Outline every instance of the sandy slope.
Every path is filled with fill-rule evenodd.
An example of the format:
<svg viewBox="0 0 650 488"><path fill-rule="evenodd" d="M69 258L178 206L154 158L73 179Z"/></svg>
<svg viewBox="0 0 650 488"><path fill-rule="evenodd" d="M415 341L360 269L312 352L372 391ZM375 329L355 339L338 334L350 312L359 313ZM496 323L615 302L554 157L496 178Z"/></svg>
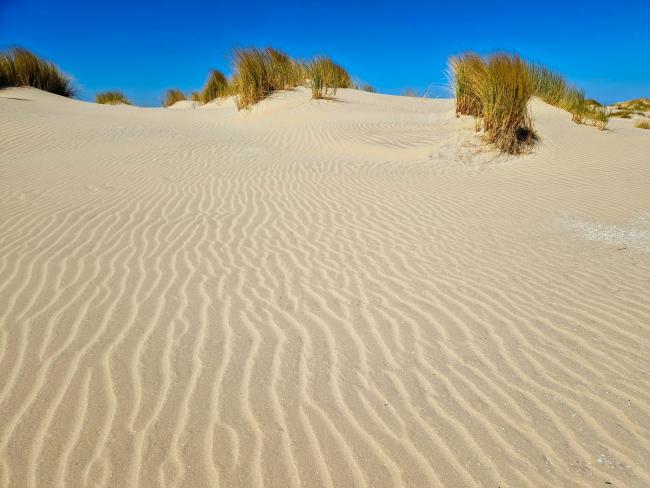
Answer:
<svg viewBox="0 0 650 488"><path fill-rule="evenodd" d="M503 487L650 486L650 133L618 119L606 133L572 124L568 114L537 102L533 110L542 140L533 155L504 159L479 149L471 120L454 118L450 100L422 100L342 90L335 102L313 102L304 89L277 95L249 113L237 113L231 102L173 110L87 104L28 89L0 91L0 487L209 487L365 487Z"/></svg>

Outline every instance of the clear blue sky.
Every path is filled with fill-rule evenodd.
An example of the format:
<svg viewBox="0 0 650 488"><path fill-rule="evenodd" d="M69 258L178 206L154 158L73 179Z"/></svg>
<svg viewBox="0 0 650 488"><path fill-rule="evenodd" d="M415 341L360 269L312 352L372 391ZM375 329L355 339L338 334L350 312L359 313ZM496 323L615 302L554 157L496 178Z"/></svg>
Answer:
<svg viewBox="0 0 650 488"><path fill-rule="evenodd" d="M139 104L156 105L166 87L178 87L187 91L201 88L211 67L230 73L230 50L237 46L274 46L301 58L326 53L345 66L354 75L388 93L398 93L404 87L437 87L436 95L443 95L444 73L448 56L469 49L484 53L499 50L515 51L528 59L537 60L561 72L586 90L588 96L608 102L650 95L650 0L479 1L353 2L322 1L248 2L219 1L37 0L0 0L0 46L21 45L55 62L74 77L82 99L92 99L96 91L119 88Z"/></svg>

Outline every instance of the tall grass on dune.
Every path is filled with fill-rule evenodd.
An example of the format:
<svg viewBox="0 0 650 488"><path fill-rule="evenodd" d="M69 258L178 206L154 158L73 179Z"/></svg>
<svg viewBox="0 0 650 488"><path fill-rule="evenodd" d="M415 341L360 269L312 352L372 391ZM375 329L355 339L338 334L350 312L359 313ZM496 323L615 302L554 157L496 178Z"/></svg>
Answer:
<svg viewBox="0 0 650 488"><path fill-rule="evenodd" d="M560 74L538 64L528 63L528 70L533 88L533 95L552 105L563 109L571 113L573 122L580 124L592 124L601 130L605 129L612 112L596 100L586 98L583 90L571 84Z"/></svg>
<svg viewBox="0 0 650 488"><path fill-rule="evenodd" d="M451 58L451 67L456 95L456 113L475 116L481 123L487 140L503 152L513 154L524 152L535 140L535 133L527 104L533 93L525 62L516 55L496 54L485 59L472 53ZM477 129L482 126L478 122Z"/></svg>
<svg viewBox="0 0 650 488"><path fill-rule="evenodd" d="M306 62L295 60L285 53L270 47L265 49L253 48L239 49L235 50L233 58L234 70L233 79L231 85L231 93L235 93L235 99L238 109L247 109L276 91L290 89L310 81L314 98L329 98L333 96L337 88L348 88L352 86L352 81L348 73L345 69L328 58L320 57Z"/></svg>
<svg viewBox="0 0 650 488"><path fill-rule="evenodd" d="M504 152L511 154L521 153L534 142L535 138L532 121L527 105L533 91L529 81L525 62L516 55L497 54L488 58L485 64L485 76L469 82L475 86L482 107L484 128L487 140Z"/></svg>
<svg viewBox="0 0 650 488"><path fill-rule="evenodd" d="M238 49L234 51L234 74L230 89L230 93L234 94L238 109L247 109L276 91L294 88L305 83L308 73L308 64L291 58L288 54L270 47L265 49L254 48Z"/></svg>
<svg viewBox="0 0 650 488"><path fill-rule="evenodd" d="M312 93L312 98L317 99L330 98L334 97L338 88L349 88L353 85L350 75L344 68L327 57L316 57L309 65L309 76Z"/></svg>
<svg viewBox="0 0 650 488"><path fill-rule="evenodd" d="M266 51L258 48L248 48L244 49L237 49L234 53L234 64L235 70L233 82L236 90L236 95L235 99L238 109L249 108L269 95L272 91L272 86L270 69L268 55Z"/></svg>
<svg viewBox="0 0 650 488"><path fill-rule="evenodd" d="M120 91L108 91L104 92L96 93L96 103L101 104L122 104L131 105L131 103L125 95Z"/></svg>
<svg viewBox="0 0 650 488"><path fill-rule="evenodd" d="M16 47L0 53L0 87L13 87L27 86L37 88L48 92L67 97L74 97L76 92L69 77L62 72L56 65L37 56L26 49Z"/></svg>
<svg viewBox="0 0 650 488"><path fill-rule="evenodd" d="M200 96L200 101L207 103L218 98L226 96L229 94L229 90L228 81L224 74L218 70L212 70Z"/></svg>
<svg viewBox="0 0 650 488"><path fill-rule="evenodd" d="M293 88L304 82L304 73L302 67L299 62L295 61L287 54L269 46L266 51L270 87L273 91Z"/></svg>
<svg viewBox="0 0 650 488"><path fill-rule="evenodd" d="M165 92L165 95L162 104L163 107L169 107L180 101L186 100L186 96L181 90L175 89L170 89Z"/></svg>
<svg viewBox="0 0 650 488"><path fill-rule="evenodd" d="M450 74L453 80L453 84L456 100L456 111L457 115L469 115L475 117L481 117L483 113L482 103L479 96L477 83L487 77L487 69L485 61L479 55L472 53L466 53L459 56L452 57L450 61Z"/></svg>
<svg viewBox="0 0 650 488"><path fill-rule="evenodd" d="M586 99L583 91L567 82L563 76L539 64L525 62L516 55L500 54L483 57L473 53L466 53L450 58L450 72L456 97L456 115L470 115L477 118L477 131L483 126L487 139L503 151L509 153L521 152L535 140L531 117L527 107L528 101L535 96L550 104L570 112L575 123L593 125L601 130L605 129L612 114L610 109L594 100Z"/></svg>

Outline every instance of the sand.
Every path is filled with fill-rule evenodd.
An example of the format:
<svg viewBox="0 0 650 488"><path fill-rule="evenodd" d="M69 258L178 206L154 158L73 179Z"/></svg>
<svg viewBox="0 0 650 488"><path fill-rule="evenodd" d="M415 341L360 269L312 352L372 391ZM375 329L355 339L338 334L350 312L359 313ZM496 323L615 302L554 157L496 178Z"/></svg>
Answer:
<svg viewBox="0 0 650 488"><path fill-rule="evenodd" d="M311 101L305 88L277 94L250 112L237 112L232 101L169 109L94 105L30 89L0 91L0 487L527 487L650 487L650 132L633 128L630 120L613 120L608 131L573 124L568 113L536 101L531 105L541 140L531 155L501 157L483 147L470 118L455 118L452 100L428 100L340 90L335 101Z"/></svg>

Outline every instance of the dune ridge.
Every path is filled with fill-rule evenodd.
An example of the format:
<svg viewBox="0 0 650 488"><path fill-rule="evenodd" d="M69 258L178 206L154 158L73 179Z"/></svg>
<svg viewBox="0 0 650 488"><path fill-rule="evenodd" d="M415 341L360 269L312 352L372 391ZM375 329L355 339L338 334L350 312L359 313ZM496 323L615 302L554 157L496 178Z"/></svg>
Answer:
<svg viewBox="0 0 650 488"><path fill-rule="evenodd" d="M533 153L513 159L481 148L471 120L455 117L453 100L416 99L339 89L336 101L313 101L305 88L271 95L250 112L238 112L232 100L193 108L172 110L88 104L29 89L8 89L0 93L0 487L405 486L621 486L650 486L650 242L650 137L624 120L612 121L612 130L601 132L571 123L571 115L535 100L531 107L540 140Z"/></svg>

